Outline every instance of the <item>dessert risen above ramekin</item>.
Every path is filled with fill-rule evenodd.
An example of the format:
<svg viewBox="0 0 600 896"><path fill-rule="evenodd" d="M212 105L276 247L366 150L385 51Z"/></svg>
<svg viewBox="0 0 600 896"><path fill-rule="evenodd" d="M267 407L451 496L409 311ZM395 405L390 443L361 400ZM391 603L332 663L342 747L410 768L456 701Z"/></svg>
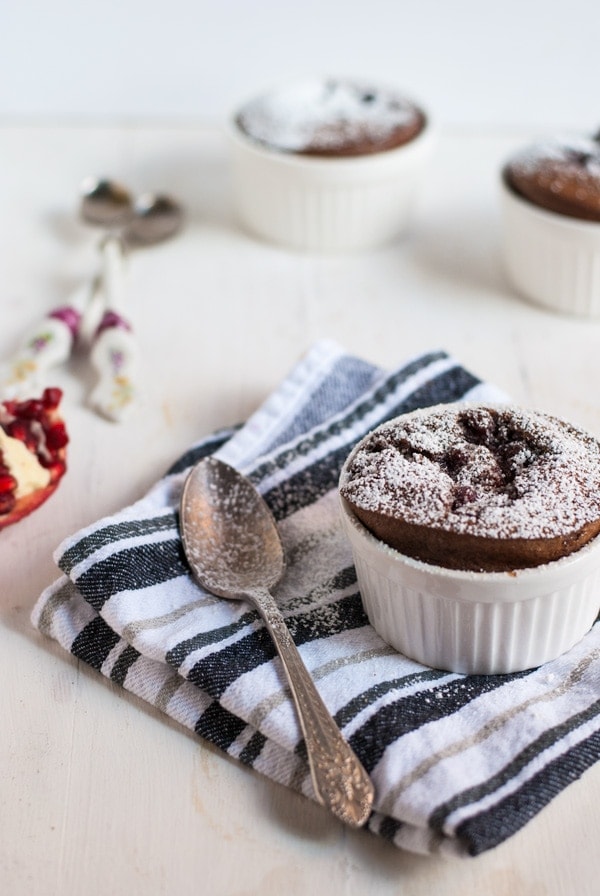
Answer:
<svg viewBox="0 0 600 896"><path fill-rule="evenodd" d="M504 257L508 277L518 292L534 302L558 312L586 317L600 317L600 144L597 139L580 138L567 140L547 140L526 148L509 160L502 173L501 188Z"/></svg>
<svg viewBox="0 0 600 896"><path fill-rule="evenodd" d="M235 115L230 130L232 155L233 197L236 212L244 227L263 239L292 249L320 252L342 252L379 246L403 234L409 227L424 170L431 153L433 138L430 120L421 109L392 90L343 80L314 80L290 84L244 105Z"/></svg>
<svg viewBox="0 0 600 896"><path fill-rule="evenodd" d="M347 499L350 472L360 451L380 449L379 431L400 422L403 427L416 421L420 427L422 418L436 408L405 415L380 427L364 439L351 452L340 475L342 522L352 547L361 597L370 622L382 638L402 653L429 666L462 673L491 674L521 671L549 661L572 647L591 628L600 607L600 536L594 536L579 550L568 545L569 555L528 568L507 568L502 571L452 568L409 556L380 539L361 522ZM499 425L510 440L499 466L512 468L506 488L520 490L524 487L513 468L537 463L522 445L522 432L516 440L512 436L510 412ZM418 437L413 459L403 428L398 442L409 461L420 467L439 462L436 447ZM481 459L493 437L485 436L475 444L477 459L470 482L481 483L486 475L494 478L493 461L489 469ZM549 455L539 462L551 471L554 455L558 458L564 446L553 444L554 434L548 440ZM453 468L450 475L459 491L473 487L458 476ZM597 442L583 432L581 437L593 446L592 465L597 468ZM471 405L452 405L442 410L458 414L473 410ZM396 471L394 488L406 489L403 474ZM420 470L415 482L415 501L428 501L418 492ZM563 478L565 466L558 459L558 478ZM531 500L534 513L539 499L538 494ZM588 516L596 517L599 511L595 505ZM504 485L495 484L496 499ZM581 458L577 463L577 476L581 474ZM540 482L547 473L543 471L537 478ZM473 512L485 516L484 508ZM449 542L456 553L458 543ZM498 453L496 440L492 453Z"/></svg>

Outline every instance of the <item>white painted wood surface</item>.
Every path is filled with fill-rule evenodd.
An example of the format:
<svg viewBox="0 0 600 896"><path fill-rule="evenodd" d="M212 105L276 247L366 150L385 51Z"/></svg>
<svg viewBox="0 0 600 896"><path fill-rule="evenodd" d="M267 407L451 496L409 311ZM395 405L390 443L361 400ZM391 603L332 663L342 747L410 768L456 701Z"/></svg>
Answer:
<svg viewBox="0 0 600 896"><path fill-rule="evenodd" d="M225 142L218 130L195 128L3 128L0 133L1 358L14 349L28 324L63 300L93 267L97 236L75 221L78 182L88 173L120 177L135 190L169 190L187 203L188 225L176 241L132 256L128 316L136 323L145 363L145 393L139 413L122 425L96 417L85 402L94 381L85 356L77 357L54 378L65 390L64 407L71 435L69 471L55 496L33 516L0 533L0 892L14 896L202 894L233 896L318 893L420 896L484 893L488 896L589 896L597 891L600 784L600 766L590 770L509 842L475 860L453 861L407 855L365 833L345 830L317 807L239 766L78 663L32 630L28 616L37 595L55 576L51 553L64 535L137 499L190 443L211 429L246 418L315 339L326 336L384 366L423 349L446 347L476 373L496 382L523 403L565 415L600 436L599 351L600 323L561 318L521 302L504 282L499 254L497 179L502 160L527 137L519 133L442 132L413 236L404 243L360 256L323 258L290 254L255 242L238 231L230 218Z"/></svg>

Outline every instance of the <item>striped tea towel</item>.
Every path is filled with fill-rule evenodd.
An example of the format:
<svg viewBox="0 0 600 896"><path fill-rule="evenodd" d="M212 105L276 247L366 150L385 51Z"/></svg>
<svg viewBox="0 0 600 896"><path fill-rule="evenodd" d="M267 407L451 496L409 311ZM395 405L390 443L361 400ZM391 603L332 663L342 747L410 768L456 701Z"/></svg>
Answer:
<svg viewBox="0 0 600 896"><path fill-rule="evenodd" d="M529 673L500 676L465 676L427 668L389 649L369 625L362 608L349 547L339 525L336 487L341 464L355 442L381 421L414 408L464 398L492 400L502 397L441 351L422 355L387 374L327 343L318 343L244 427L211 435L188 451L141 501L65 540L54 556L64 575L42 594L32 614L33 623L77 657L247 765L274 780L314 798L299 727L274 648L256 612L244 604L224 601L202 592L190 577L178 532L178 503L185 476L194 462L212 452L251 476L278 519L289 568L275 593L299 650L334 718L374 780L376 806L368 823L369 830L408 850L477 855L510 837L600 756L600 626L565 656Z"/></svg>

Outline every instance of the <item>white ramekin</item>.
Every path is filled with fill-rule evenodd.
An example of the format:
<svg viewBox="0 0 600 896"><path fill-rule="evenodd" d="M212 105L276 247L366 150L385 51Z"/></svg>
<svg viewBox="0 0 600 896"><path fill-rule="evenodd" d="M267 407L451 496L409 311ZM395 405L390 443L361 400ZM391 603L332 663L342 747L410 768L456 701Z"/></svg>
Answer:
<svg viewBox="0 0 600 896"><path fill-rule="evenodd" d="M539 208L529 201L520 197L507 186L503 178L501 186L503 249L507 275L518 292L526 298L555 311L585 317L600 317L600 223L576 219Z"/></svg>
<svg viewBox="0 0 600 896"><path fill-rule="evenodd" d="M371 625L383 639L401 653L431 667L467 674L502 674L529 669L555 658L569 649L583 637L591 627L600 610L600 536L578 551L560 560L539 567L503 573L493 573L452 570L424 563L401 554L372 535L354 515L346 501L340 496L343 526L351 544L362 601Z"/></svg>
<svg viewBox="0 0 600 896"><path fill-rule="evenodd" d="M352 158L314 157L268 149L244 135L234 121L229 129L231 149L233 202L240 223L253 234L267 241L296 250L329 253L366 249L382 245L405 233L409 228L422 179L433 148L434 132L428 117L423 131L410 142L396 149Z"/></svg>

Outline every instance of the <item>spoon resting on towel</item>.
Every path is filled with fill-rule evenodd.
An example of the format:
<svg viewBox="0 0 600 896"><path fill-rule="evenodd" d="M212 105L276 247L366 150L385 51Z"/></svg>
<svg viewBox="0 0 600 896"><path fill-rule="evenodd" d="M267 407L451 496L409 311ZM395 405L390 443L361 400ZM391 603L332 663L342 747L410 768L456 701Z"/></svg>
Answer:
<svg viewBox="0 0 600 896"><path fill-rule="evenodd" d="M274 643L286 674L304 737L312 780L317 799L337 817L352 827L361 827L370 815L374 793L373 784L357 757L343 738L317 690L292 639L281 613L270 591L281 578L285 567L284 553L275 521L264 500L249 480L232 467L214 458L205 458L194 467L185 482L180 505L180 526L185 553L196 580L208 591L223 598L246 601L258 610Z"/></svg>

